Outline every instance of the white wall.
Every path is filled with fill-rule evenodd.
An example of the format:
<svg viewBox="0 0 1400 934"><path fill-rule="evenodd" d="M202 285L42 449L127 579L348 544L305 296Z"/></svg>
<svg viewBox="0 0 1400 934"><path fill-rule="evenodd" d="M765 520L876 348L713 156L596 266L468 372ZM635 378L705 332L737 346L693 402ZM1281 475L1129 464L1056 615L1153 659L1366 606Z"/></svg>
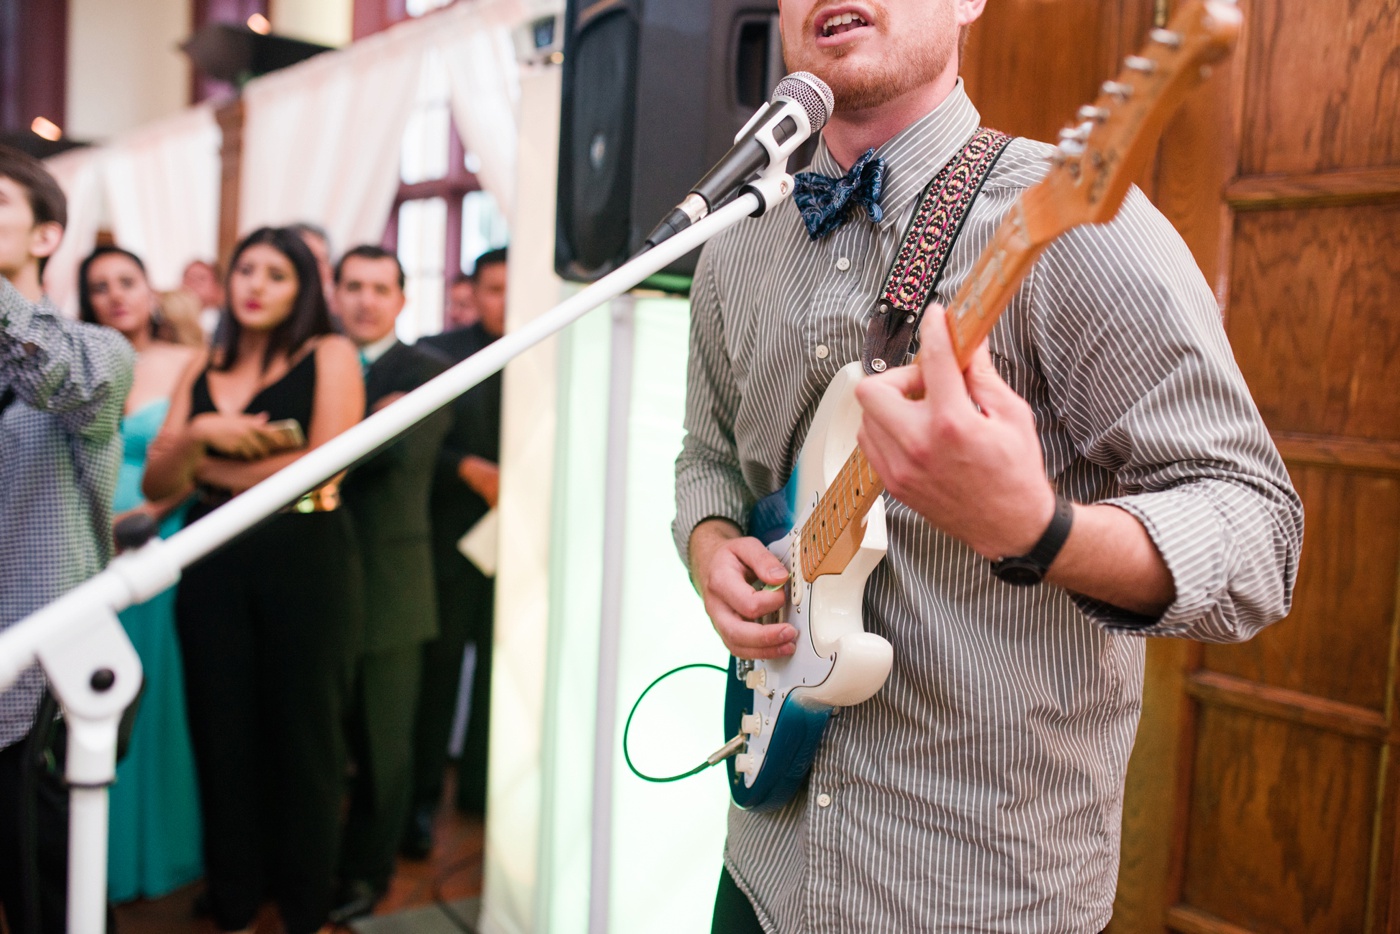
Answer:
<svg viewBox="0 0 1400 934"><path fill-rule="evenodd" d="M347 45L351 42L353 30L353 0L270 0L270 18L274 33L321 44L336 47Z"/></svg>
<svg viewBox="0 0 1400 934"><path fill-rule="evenodd" d="M183 109L188 101L190 86L189 62L177 46L190 35L190 0L69 0L69 51L66 136L86 141L100 141Z"/></svg>

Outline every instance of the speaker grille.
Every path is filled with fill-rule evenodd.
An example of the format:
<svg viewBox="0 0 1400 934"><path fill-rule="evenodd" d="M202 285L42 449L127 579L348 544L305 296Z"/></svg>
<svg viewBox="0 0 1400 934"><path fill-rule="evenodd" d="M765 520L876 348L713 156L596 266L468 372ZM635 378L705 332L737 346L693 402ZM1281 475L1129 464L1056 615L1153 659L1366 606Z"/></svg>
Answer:
<svg viewBox="0 0 1400 934"><path fill-rule="evenodd" d="M780 97L789 98L803 108L807 115L814 136L826 123L834 106L834 98L828 86L820 79L808 72L796 72L786 76L775 89L773 96L775 100Z"/></svg>

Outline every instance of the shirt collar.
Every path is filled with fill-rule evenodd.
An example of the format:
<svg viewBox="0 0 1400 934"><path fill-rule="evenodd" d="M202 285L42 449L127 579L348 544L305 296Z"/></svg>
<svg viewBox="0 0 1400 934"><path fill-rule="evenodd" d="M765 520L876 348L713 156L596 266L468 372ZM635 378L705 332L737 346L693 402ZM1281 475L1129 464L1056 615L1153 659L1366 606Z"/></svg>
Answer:
<svg viewBox="0 0 1400 934"><path fill-rule="evenodd" d="M956 154L980 125L980 115L966 93L960 77L953 90L936 108L902 130L875 151L887 162L880 202L885 217L878 226L884 227L901 222L902 216L936 173ZM813 159L812 169L825 175L841 176L844 172L829 151L823 138Z"/></svg>
<svg viewBox="0 0 1400 934"><path fill-rule="evenodd" d="M372 365L376 362L398 342L396 334L392 331L387 336L376 342L360 347L360 353L363 359Z"/></svg>

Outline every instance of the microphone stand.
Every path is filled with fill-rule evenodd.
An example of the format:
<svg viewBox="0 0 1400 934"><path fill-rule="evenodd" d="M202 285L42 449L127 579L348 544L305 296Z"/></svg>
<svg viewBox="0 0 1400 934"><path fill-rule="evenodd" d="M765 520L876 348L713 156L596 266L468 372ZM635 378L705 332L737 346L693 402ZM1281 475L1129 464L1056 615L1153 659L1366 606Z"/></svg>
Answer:
<svg viewBox="0 0 1400 934"><path fill-rule="evenodd" d="M390 441L505 366L507 362L600 305L620 295L747 216L758 216L792 193L793 181L780 163L766 171L729 204L671 238L639 255L519 330L510 333L230 501L168 539L157 538L114 559L103 571L0 634L0 692L10 686L23 670L38 661L63 709L68 728L68 750L65 776L70 792L68 931L72 934L105 934L108 832L108 788L115 778L115 756L120 715L137 695L141 680L141 664L116 615L120 610L147 600L175 584L185 568Z"/></svg>

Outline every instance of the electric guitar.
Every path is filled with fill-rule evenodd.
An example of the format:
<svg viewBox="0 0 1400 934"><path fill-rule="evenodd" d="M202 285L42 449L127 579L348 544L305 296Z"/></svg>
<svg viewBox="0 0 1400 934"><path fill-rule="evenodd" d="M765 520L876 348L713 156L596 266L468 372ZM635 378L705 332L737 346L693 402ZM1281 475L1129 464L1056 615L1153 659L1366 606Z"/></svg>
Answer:
<svg viewBox="0 0 1400 934"><path fill-rule="evenodd" d="M790 623L799 631L795 655L771 660L730 660L724 719L730 750L742 742L742 750L727 760L732 798L739 807L764 810L782 806L797 792L806 776L833 707L861 704L881 689L894 662L890 643L863 628L862 605L866 579L887 553L883 484L855 442L861 413L853 391L865 373L858 360L842 368L824 394L787 485L759 502L751 512L750 529L789 570L784 607L762 621ZM1190 0L1164 29L1153 29L1146 49L1126 59L1121 75L1103 85L1097 101L1079 110L1076 122L1063 131L1047 177L1024 193L1010 210L948 309L948 326L959 363L965 368L1039 255L1057 236L1078 225L1112 220L1135 177L1145 168L1167 119L1185 97L1235 45L1243 17L1232 0Z"/></svg>

